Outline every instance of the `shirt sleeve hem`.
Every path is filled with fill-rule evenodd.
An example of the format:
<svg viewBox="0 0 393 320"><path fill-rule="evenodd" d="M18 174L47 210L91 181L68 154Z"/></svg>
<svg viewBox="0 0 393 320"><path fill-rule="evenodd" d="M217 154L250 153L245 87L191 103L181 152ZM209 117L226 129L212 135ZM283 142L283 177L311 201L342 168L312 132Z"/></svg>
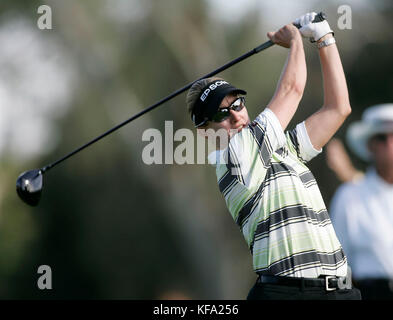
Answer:
<svg viewBox="0 0 393 320"><path fill-rule="evenodd" d="M303 122L297 125L296 129L299 143L302 147L302 152L304 155L304 159L308 161L309 160L310 160L322 152L322 148L318 150L313 146L309 136L305 125L305 121L303 121Z"/></svg>

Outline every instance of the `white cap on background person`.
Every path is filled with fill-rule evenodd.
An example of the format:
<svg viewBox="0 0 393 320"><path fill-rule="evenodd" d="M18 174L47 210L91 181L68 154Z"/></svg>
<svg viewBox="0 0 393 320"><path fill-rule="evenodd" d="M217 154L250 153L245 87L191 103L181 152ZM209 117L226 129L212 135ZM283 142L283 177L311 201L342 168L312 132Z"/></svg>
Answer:
<svg viewBox="0 0 393 320"><path fill-rule="evenodd" d="M368 147L369 139L378 134L393 133L393 103L387 103L385 104L380 104L369 107L363 112L362 119L363 120L352 123L349 127L347 133L347 142L352 151L363 160L367 161L371 161L372 159L371 153Z"/></svg>

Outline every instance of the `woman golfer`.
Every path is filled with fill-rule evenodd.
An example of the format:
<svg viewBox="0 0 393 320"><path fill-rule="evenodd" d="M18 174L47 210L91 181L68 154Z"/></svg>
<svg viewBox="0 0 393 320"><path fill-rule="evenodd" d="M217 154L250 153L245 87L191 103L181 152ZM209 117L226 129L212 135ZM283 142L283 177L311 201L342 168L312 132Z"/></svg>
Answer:
<svg viewBox="0 0 393 320"><path fill-rule="evenodd" d="M226 132L229 142L209 155L209 161L215 165L219 188L233 218L240 228L252 254L254 271L258 274L257 282L249 293L248 299L360 299L360 291L352 287L347 261L332 225L318 186L306 163L322 152L323 147L335 133L351 111L345 77L332 31L327 21L312 23L316 13L309 13L296 20L302 26L299 30L292 25L287 25L276 32L269 32L268 36L274 43L289 49L288 56L275 92L270 102L254 121L250 121L245 105L244 92L222 79L214 78L203 79L195 83L188 92L187 103L193 122L198 129ZM324 102L322 108L291 130L284 131L296 111L303 94L306 81L306 64L301 36L312 39L318 49L322 68L324 88Z"/></svg>

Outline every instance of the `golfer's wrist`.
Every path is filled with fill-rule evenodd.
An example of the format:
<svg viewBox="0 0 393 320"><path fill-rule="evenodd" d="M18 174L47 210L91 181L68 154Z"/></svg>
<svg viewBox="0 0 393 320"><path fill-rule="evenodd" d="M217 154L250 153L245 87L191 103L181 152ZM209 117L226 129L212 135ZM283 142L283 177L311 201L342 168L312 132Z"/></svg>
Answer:
<svg viewBox="0 0 393 320"><path fill-rule="evenodd" d="M289 47L293 47L292 46L297 44L302 45L302 38L299 32L299 35L294 36L290 41L289 43Z"/></svg>
<svg viewBox="0 0 393 320"><path fill-rule="evenodd" d="M326 35L319 40L316 45L319 50L320 50L324 48L328 47L336 43L335 39L333 35L334 34L330 34Z"/></svg>
<svg viewBox="0 0 393 320"><path fill-rule="evenodd" d="M319 40L318 38L317 45L323 41L329 39L329 38L333 38L334 37L332 33L329 33L325 35L321 38Z"/></svg>

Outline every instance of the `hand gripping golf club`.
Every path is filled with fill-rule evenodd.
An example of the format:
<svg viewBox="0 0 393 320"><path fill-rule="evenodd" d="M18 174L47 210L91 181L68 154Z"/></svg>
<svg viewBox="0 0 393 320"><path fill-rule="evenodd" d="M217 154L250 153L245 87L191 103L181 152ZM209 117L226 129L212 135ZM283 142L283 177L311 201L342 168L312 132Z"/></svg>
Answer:
<svg viewBox="0 0 393 320"><path fill-rule="evenodd" d="M269 40L239 57L231 61L217 69L194 81L181 88L164 98L143 110L92 140L90 141L54 162L45 166L40 169L35 169L21 173L16 182L16 189L19 196L24 202L32 206L38 205L41 196L43 185L43 174L60 163L86 148L96 142L146 113L154 109L189 89L195 82L205 78L211 77L225 70L249 57L270 47L275 44ZM314 18L313 22L320 22L326 19L326 15L321 12ZM294 24L298 29L302 26Z"/></svg>

